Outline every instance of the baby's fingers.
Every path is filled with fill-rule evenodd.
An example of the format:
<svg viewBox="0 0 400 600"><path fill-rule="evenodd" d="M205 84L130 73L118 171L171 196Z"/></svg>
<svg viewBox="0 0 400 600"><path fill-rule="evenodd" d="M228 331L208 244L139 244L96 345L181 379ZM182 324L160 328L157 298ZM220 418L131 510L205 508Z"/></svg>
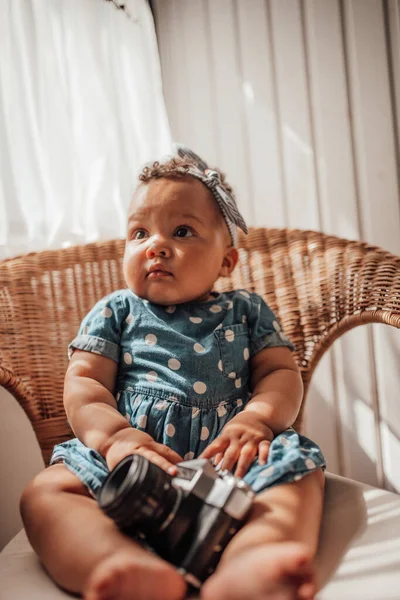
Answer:
<svg viewBox="0 0 400 600"><path fill-rule="evenodd" d="M220 465L220 464L223 459L223 453L218 453L214 458L213 464L217 469Z"/></svg>
<svg viewBox="0 0 400 600"><path fill-rule="evenodd" d="M177 474L178 470L176 466L162 455L156 451L146 447L142 447L136 452L147 458L151 462L155 464L168 473L173 476Z"/></svg>
<svg viewBox="0 0 400 600"><path fill-rule="evenodd" d="M248 442L241 449L235 472L235 477L243 477L247 472L249 468L253 462L257 453L257 447L253 442Z"/></svg>
<svg viewBox="0 0 400 600"><path fill-rule="evenodd" d="M209 459L219 454L223 454L226 449L229 445L229 440L220 438L218 438L209 444L209 445L201 454L199 458L204 458Z"/></svg>
<svg viewBox="0 0 400 600"><path fill-rule="evenodd" d="M224 454L221 466L221 469L231 471L235 465L239 457L240 452L240 448L239 444L231 441L231 442Z"/></svg>
<svg viewBox="0 0 400 600"><path fill-rule="evenodd" d="M267 440L263 440L258 446L258 458L259 464L265 464L267 461L268 456L271 443L271 442Z"/></svg>
<svg viewBox="0 0 400 600"><path fill-rule="evenodd" d="M183 458L176 452L167 446L163 444L159 443L155 443L155 451L162 456L163 456L170 462L174 464L178 463L183 461Z"/></svg>

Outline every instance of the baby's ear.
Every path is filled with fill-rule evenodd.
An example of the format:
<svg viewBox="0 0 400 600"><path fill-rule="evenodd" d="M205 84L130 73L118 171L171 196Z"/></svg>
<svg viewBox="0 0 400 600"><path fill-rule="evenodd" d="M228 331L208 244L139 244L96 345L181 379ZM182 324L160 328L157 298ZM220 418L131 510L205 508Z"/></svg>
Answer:
<svg viewBox="0 0 400 600"><path fill-rule="evenodd" d="M224 277L228 277L231 273L235 267L238 261L238 251L236 247L230 246L232 247L227 248L223 260L219 274L219 276Z"/></svg>

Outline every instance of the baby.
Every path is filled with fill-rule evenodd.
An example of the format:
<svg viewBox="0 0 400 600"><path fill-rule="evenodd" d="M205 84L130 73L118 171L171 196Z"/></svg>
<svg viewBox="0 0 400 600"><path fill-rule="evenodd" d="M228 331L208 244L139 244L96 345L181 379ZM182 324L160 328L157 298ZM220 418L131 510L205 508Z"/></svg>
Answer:
<svg viewBox="0 0 400 600"><path fill-rule="evenodd" d="M322 510L325 461L317 445L291 429L299 410L303 392L301 376L291 353L293 347L262 297L243 289L221 294L213 290L217 278L229 276L238 261L237 228L247 231L229 186L219 171L210 170L199 157L181 146L178 157L144 168L130 208L123 268L128 289L118 290L96 304L82 323L79 333L70 346L70 362L65 379L64 402L67 416L76 438L55 447L50 466L35 478L22 494L21 510L28 537L50 575L60 586L89 600L181 600L187 594L187 582L173 566L120 532L94 500L109 471L128 455L139 453L174 476L177 462L203 456L244 478L257 494L247 521L226 547L215 573L205 582L200 591L202 600L312 599L316 593L313 560L316 551Z"/></svg>

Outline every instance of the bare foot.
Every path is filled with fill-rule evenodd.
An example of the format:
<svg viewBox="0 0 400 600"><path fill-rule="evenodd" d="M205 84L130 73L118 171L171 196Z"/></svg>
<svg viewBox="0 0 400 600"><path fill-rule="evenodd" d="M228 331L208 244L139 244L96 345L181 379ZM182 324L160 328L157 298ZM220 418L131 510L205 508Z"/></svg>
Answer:
<svg viewBox="0 0 400 600"><path fill-rule="evenodd" d="M181 600L185 597L187 585L182 577L173 566L154 555L148 553L132 554L124 551L102 561L96 568L91 576L84 594L84 600Z"/></svg>
<svg viewBox="0 0 400 600"><path fill-rule="evenodd" d="M207 580L201 589L201 600L312 600L316 592L312 562L308 548L301 543L283 542L255 547L222 562L215 573Z"/></svg>

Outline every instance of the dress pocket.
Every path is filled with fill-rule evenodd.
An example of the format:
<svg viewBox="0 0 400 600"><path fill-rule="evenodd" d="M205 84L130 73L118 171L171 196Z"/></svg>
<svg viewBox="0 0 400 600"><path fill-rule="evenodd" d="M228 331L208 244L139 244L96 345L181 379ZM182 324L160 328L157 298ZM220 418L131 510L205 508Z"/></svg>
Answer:
<svg viewBox="0 0 400 600"><path fill-rule="evenodd" d="M249 344L247 324L237 324L223 327L214 331L218 343L220 358L220 362L219 367L225 377L235 379L243 376L248 370L248 361L246 357L246 350Z"/></svg>

